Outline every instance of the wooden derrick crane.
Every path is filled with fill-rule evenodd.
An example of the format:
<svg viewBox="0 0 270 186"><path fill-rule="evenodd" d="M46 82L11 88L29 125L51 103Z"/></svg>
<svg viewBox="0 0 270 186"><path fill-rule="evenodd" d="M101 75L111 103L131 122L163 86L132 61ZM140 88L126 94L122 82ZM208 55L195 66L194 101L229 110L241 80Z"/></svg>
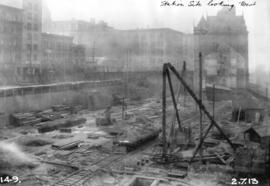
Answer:
<svg viewBox="0 0 270 186"><path fill-rule="evenodd" d="M198 152L198 151L202 146L202 145L210 130L214 125L218 130L224 137L231 147L235 150L235 148L233 144L229 138L228 138L220 127L214 119L212 115L206 110L206 108L199 98L197 98L197 97L193 91L188 85L186 82L177 71L173 65L169 63L165 63L163 66L163 77L162 98L162 154L158 157L162 159L160 162L161 162L175 161L175 158L172 158L168 156L168 150L166 132L166 100L167 80L168 78L169 90L170 90L174 108L176 116L176 122L177 120L179 130L182 131L182 128L178 111L176 99L174 93L174 91L171 78L171 73L175 75L176 77L180 82L188 94L193 98L195 102L199 107L199 108L206 116L210 121L210 125L208 126L206 131L204 135L202 135L202 137L199 142L190 161L193 161L194 158Z"/></svg>

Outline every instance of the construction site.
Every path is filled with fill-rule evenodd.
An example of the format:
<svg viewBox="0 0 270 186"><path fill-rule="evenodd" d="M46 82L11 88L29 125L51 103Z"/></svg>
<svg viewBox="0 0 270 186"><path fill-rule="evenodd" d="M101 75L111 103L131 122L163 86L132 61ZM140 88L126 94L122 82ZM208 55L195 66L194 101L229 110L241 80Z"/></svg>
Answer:
<svg viewBox="0 0 270 186"><path fill-rule="evenodd" d="M270 97L268 93L270 70L262 70L268 67L267 61L270 47L268 41L270 29L269 19L263 18L270 11L266 8L268 1L261 0L248 6L243 2L228 9L223 2L201 5L204 1L198 1L195 9L195 1L190 1L190 6L173 2L148 0L149 4L139 1L114 0L114 4L97 0L81 1L67 0L63 1L43 0L0 0L0 185L41 186L214 186L247 185L270 186ZM92 16L111 21L108 23L102 20L96 22Z"/></svg>
<svg viewBox="0 0 270 186"><path fill-rule="evenodd" d="M148 97L138 99L126 97L120 92L113 94L107 106L102 109L90 109L80 105L54 105L47 109L28 112L11 113L6 124L1 130L1 174L6 176L3 182L28 186L37 185L73 186L77 185L102 186L154 186L170 185L174 186L217 185L239 185L243 183L249 185L269 185L269 144L270 140L267 99L257 97L248 90L232 90L228 100L228 90L213 86L210 93L203 89L196 95L185 80L185 64L180 72L170 63L165 63L160 74L162 82L158 96ZM129 81L119 83L117 90L127 92ZM36 93L39 87L32 87ZM6 90L2 90L2 94L6 94Z"/></svg>

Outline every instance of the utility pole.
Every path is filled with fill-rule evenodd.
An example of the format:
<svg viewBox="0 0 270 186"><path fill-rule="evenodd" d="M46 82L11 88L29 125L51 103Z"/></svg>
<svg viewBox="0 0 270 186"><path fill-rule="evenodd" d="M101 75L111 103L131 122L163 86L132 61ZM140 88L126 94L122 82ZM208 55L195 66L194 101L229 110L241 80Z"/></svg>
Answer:
<svg viewBox="0 0 270 186"><path fill-rule="evenodd" d="M182 73L183 71L182 75L184 80L186 80L186 61L183 61L183 66ZM183 91L184 97L184 107L186 107L186 91L184 87Z"/></svg>
<svg viewBox="0 0 270 186"><path fill-rule="evenodd" d="M215 84L213 84L213 88L212 86L213 90L212 94L213 96L213 119L215 119Z"/></svg>
<svg viewBox="0 0 270 186"><path fill-rule="evenodd" d="M265 106L266 114L264 115L268 115L268 86L266 89L266 97Z"/></svg>
<svg viewBox="0 0 270 186"><path fill-rule="evenodd" d="M128 74L129 76L128 72L129 74L128 70L129 72L129 50L127 50L127 55L126 70L126 79L125 77L126 81L125 94L126 99L127 98L129 93L128 90L129 79Z"/></svg>
<svg viewBox="0 0 270 186"><path fill-rule="evenodd" d="M163 149L163 157L165 157L167 153L167 149L166 136L166 80L167 68L165 64L163 66L163 77L162 94L162 131L163 135L162 133Z"/></svg>
<svg viewBox="0 0 270 186"><path fill-rule="evenodd" d="M95 61L95 41L93 42L92 55L92 62L94 65Z"/></svg>
<svg viewBox="0 0 270 186"><path fill-rule="evenodd" d="M201 108L202 104L202 54L200 51L199 56L199 95L200 103L199 107L200 115L200 122L199 120L200 124L200 141L202 141L202 134L203 130L202 125L202 112ZM202 148L200 148L200 160L202 160Z"/></svg>
<svg viewBox="0 0 270 186"><path fill-rule="evenodd" d="M123 97L122 100L122 120L124 120L125 116L125 108L126 110L125 105L125 97Z"/></svg>
<svg viewBox="0 0 270 186"><path fill-rule="evenodd" d="M103 71L105 71L105 70L104 66L101 66L101 67L98 71L97 77L93 77L99 79L100 81L103 77L102 78L103 74L104 76ZM95 66L95 40L94 38L92 49L92 65Z"/></svg>

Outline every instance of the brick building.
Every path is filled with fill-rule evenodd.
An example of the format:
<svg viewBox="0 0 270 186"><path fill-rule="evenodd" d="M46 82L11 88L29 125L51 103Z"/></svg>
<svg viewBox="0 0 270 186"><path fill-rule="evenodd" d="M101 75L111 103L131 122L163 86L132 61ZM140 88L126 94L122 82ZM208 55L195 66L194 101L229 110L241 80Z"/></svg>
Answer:
<svg viewBox="0 0 270 186"><path fill-rule="evenodd" d="M110 27L103 21L96 23L93 21L72 20L69 20L65 21L52 21L48 26L48 21L42 24L47 26L45 28L44 26L44 31L50 33L62 35L70 36L74 38L73 42L75 43L73 44L84 45L85 47L85 51L86 59L89 63L90 62L95 58L93 57L103 56L107 54L108 48L108 44L113 36L112 34L114 29Z"/></svg>
<svg viewBox="0 0 270 186"><path fill-rule="evenodd" d="M164 62L170 62L174 64L179 65L181 60L185 60L185 56L183 48L185 35L178 31L172 29L166 28L162 28L160 29L143 29L127 30L123 30L119 31L118 37L120 48L123 48L119 50L122 55L122 59L124 63L128 61L128 64L126 64L127 71L146 70L160 70Z"/></svg>
<svg viewBox="0 0 270 186"><path fill-rule="evenodd" d="M55 34L42 33L41 46L42 55L41 56L41 61L42 67L46 68L47 67L53 67L69 65L71 64L70 53L73 46L73 38L68 36L55 35Z"/></svg>
<svg viewBox="0 0 270 186"><path fill-rule="evenodd" d="M17 63L21 61L21 55L22 31L23 27L22 16L22 10L20 9L7 6L3 5L0 5L0 61L1 67L16 66Z"/></svg>
<svg viewBox="0 0 270 186"><path fill-rule="evenodd" d="M41 0L23 0L23 21L24 25L23 30L23 53L22 64L23 66L28 65L32 66L30 65L36 66L40 65L41 47L41 32L42 34L41 25L42 12L41 9Z"/></svg>
<svg viewBox="0 0 270 186"><path fill-rule="evenodd" d="M199 66L198 53L201 52L204 58L204 71L206 63L216 63L218 70L216 77L224 76L226 80L222 82L211 82L214 83L219 84L227 86L244 88L247 84L249 78L248 57L248 33L243 14L239 16L236 13L235 8L230 11L226 8L224 8L218 12L216 16L207 16L206 18L202 17L198 24L194 29L194 35L195 49L194 47L195 55L195 61L194 66L195 70L195 74L199 74ZM198 75L194 79L194 84L198 84ZM231 79L230 77L231 73L235 75L236 79ZM207 79L205 70L204 73L204 77ZM230 69L232 71L226 71L226 69ZM231 66L235 66L235 68L230 68Z"/></svg>
<svg viewBox="0 0 270 186"><path fill-rule="evenodd" d="M8 84L8 82L16 82L16 69L21 61L22 47L22 31L23 27L22 16L22 10L20 9L3 5L0 5L0 63L1 67L0 72L0 80L1 78L0 84ZM11 77L10 74L14 74Z"/></svg>
<svg viewBox="0 0 270 186"><path fill-rule="evenodd" d="M18 32L16 34L17 37L21 37L20 43L21 49L20 56L20 60L16 60L17 71L17 75L21 76L22 79L27 81L31 79L33 75L38 74L39 72L41 49L40 45L41 43L41 21L42 13L41 6L42 0L0 0L0 4L5 5L9 7L14 9L14 8L18 9L21 13L20 14L20 20L22 25L22 29Z"/></svg>
<svg viewBox="0 0 270 186"><path fill-rule="evenodd" d="M85 54L86 50L84 45L81 45L73 44L71 48L70 58L73 65L81 66L85 66L86 64L85 65L86 61L86 57Z"/></svg>
<svg viewBox="0 0 270 186"><path fill-rule="evenodd" d="M3 67L13 65L12 68L15 73L16 71L16 81L18 78L18 82L38 82L45 71L54 67L69 68L73 68L69 65L76 63L85 64L86 58L86 48L82 45L76 44L81 42L88 43L89 39L94 37L93 32L89 33L89 29L93 31L92 26L90 23L85 26L81 20L76 23L68 21L63 25L71 25L70 29L60 24L60 27L69 31L68 36L63 36L61 32L57 35L53 34L43 33L42 31L48 31L48 29L52 28L52 23L49 10L46 5L42 0L0 0L0 61ZM8 73L7 77L14 73L2 68L3 73ZM98 27L101 28L107 24L98 23ZM76 35L71 35L75 30L77 30ZM100 31L94 29L96 33ZM75 36L75 44L73 42ZM88 40L85 40L87 35ZM42 23L44 27L42 30Z"/></svg>

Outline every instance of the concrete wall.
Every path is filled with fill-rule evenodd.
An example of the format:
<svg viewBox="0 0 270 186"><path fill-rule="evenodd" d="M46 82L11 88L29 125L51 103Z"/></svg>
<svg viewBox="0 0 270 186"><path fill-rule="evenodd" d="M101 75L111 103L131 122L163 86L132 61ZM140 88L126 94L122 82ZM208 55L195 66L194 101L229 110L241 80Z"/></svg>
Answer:
<svg viewBox="0 0 270 186"><path fill-rule="evenodd" d="M5 97L0 97L0 113L10 114L16 112L24 112L36 110L41 110L49 108L53 105L62 104L82 105L86 108L99 108L106 107L110 103L111 99L109 88L98 88L90 90L90 89L77 91L72 91L56 92L40 94L28 95L23 96Z"/></svg>
<svg viewBox="0 0 270 186"><path fill-rule="evenodd" d="M123 86L120 84L104 87L89 87L82 89L61 91L55 92L49 92L33 94L28 94L20 96L16 95L17 96L10 96L0 97L0 126L5 126L8 122L8 118L9 114L18 112L22 112L35 111L47 109L54 105L60 104L75 105L81 105L85 108L92 110L105 108L111 104L112 98L112 89L118 89L118 87Z"/></svg>

